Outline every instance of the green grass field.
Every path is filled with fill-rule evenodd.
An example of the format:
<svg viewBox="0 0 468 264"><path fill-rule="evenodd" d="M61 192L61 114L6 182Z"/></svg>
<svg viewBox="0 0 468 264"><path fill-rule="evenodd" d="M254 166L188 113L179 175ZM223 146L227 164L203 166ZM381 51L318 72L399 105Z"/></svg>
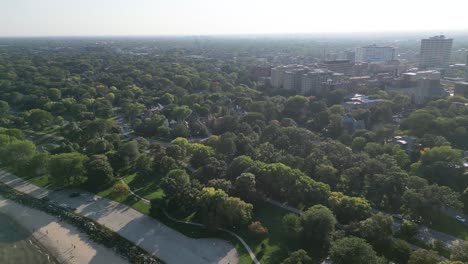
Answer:
<svg viewBox="0 0 468 264"><path fill-rule="evenodd" d="M442 214L433 222L433 223L430 227L440 232L446 233L459 238L466 240L468 240L468 226L467 226L453 218L449 217L448 215Z"/></svg>
<svg viewBox="0 0 468 264"><path fill-rule="evenodd" d="M254 209L253 221L260 221L269 231L268 236L262 239L255 238L246 230L240 230L239 234L246 239L249 245L256 254L260 262L270 264L279 263L288 256L289 252L287 251L294 251L298 246L286 239L282 229L282 218L290 212L285 210L264 202L260 202ZM262 242L265 246L265 249L262 253Z"/></svg>

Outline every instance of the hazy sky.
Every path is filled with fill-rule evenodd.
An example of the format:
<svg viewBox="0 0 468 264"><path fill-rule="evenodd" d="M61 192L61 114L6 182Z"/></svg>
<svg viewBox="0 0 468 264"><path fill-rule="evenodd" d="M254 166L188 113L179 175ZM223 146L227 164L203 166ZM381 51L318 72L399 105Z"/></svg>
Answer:
<svg viewBox="0 0 468 264"><path fill-rule="evenodd" d="M294 0L137 0L0 0L0 36L49 36L104 35L197 35L230 34L285 33L403 31L433 31L464 30L468 29L468 0Z"/></svg>

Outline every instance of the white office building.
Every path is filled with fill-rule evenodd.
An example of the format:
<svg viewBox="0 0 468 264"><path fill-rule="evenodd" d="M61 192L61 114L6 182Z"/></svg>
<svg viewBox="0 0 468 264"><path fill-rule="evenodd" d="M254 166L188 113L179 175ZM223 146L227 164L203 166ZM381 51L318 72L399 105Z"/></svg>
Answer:
<svg viewBox="0 0 468 264"><path fill-rule="evenodd" d="M361 47L356 49L356 61L359 62L386 62L394 60L395 56L395 48L391 47L372 45L367 46Z"/></svg>
<svg viewBox="0 0 468 264"><path fill-rule="evenodd" d="M420 59L419 68L445 68L449 66L451 53L453 43L453 39L449 39L442 35L420 40L421 42Z"/></svg>

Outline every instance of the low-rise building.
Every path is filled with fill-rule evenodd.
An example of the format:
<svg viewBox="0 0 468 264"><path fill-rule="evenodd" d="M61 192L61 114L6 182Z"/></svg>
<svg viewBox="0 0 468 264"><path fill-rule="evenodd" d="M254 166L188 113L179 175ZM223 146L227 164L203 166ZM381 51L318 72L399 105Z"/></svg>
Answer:
<svg viewBox="0 0 468 264"><path fill-rule="evenodd" d="M454 95L458 96L462 96L468 98L468 82L456 82L454 86Z"/></svg>
<svg viewBox="0 0 468 264"><path fill-rule="evenodd" d="M441 83L441 75L439 71L432 70L430 71L425 71L409 72L402 74L402 77L396 80L391 84L386 86L386 90L400 92L410 97L414 103L419 104L425 103L428 99L436 97L444 97L448 95L446 91L442 88Z"/></svg>
<svg viewBox="0 0 468 264"><path fill-rule="evenodd" d="M341 73L347 75L352 75L353 73L353 69L354 63L348 60L328 60L318 64L319 69L320 68L327 69L334 72L339 73Z"/></svg>
<svg viewBox="0 0 468 264"><path fill-rule="evenodd" d="M387 102L387 100L381 99L370 99L368 96L360 94L355 94L347 98L343 104L344 108L348 110L359 108L369 108L383 102Z"/></svg>

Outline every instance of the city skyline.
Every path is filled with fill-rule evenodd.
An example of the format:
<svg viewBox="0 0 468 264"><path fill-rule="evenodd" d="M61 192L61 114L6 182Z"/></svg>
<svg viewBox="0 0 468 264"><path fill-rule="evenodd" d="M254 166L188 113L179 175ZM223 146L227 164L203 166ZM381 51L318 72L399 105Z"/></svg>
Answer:
<svg viewBox="0 0 468 264"><path fill-rule="evenodd" d="M129 1L125 0L113 1L108 0L94 1L89 0L75 1L43 0L45 1L18 0L3 3L0 14L0 36L141 36L196 35L291 34L326 33L401 32L416 32L427 31L445 33L449 31L463 31L468 29L463 22L464 12L468 7L468 2L461 0L449 0L443 5L431 5L424 1L411 1L395 0L388 6L377 5L371 0L346 1L333 0L324 2L313 2L302 0L294 0L287 2L259 0L255 1L242 0L234 2L181 0L166 2L143 0ZM413 12L418 9L422 12Z"/></svg>

